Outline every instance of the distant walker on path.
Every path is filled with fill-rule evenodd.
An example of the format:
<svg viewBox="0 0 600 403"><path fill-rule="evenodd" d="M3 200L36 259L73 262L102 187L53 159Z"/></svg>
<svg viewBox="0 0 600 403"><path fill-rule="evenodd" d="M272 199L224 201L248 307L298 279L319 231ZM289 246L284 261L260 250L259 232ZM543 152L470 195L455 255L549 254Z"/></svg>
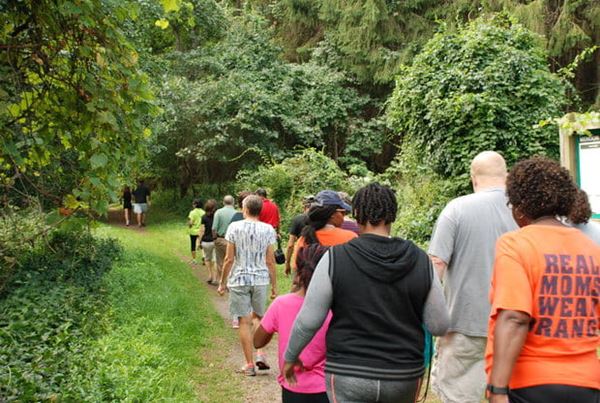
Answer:
<svg viewBox="0 0 600 403"><path fill-rule="evenodd" d="M133 209L136 215L138 227L145 226L145 220L148 209L150 205L150 190L145 185L144 180L139 180L137 188L136 188L133 193L134 200Z"/></svg>

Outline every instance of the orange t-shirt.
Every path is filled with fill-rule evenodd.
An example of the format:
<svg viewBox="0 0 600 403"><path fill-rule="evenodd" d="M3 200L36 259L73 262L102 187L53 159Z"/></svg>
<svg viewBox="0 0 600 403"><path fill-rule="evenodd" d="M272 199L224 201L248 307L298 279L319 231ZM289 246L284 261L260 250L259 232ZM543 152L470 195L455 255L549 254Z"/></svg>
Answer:
<svg viewBox="0 0 600 403"><path fill-rule="evenodd" d="M599 325L600 315L600 247L575 228L541 225L529 225L519 230L502 235L497 244L490 299L492 306L488 330L488 341L486 349L486 371L489 377L493 360L494 331L498 311L503 309L525 312L531 316L532 322L524 344L512 372L509 387L513 389L546 384L559 384L600 389L600 362L595 351L600 345Z"/></svg>
<svg viewBox="0 0 600 403"><path fill-rule="evenodd" d="M321 245L326 246L333 246L345 243L359 236L356 233L352 231L342 229L337 227L331 228L327 227L316 231L316 235ZM296 258L298 250L305 245L304 237L300 237L294 248L292 260L293 264L292 266L295 271L296 268Z"/></svg>

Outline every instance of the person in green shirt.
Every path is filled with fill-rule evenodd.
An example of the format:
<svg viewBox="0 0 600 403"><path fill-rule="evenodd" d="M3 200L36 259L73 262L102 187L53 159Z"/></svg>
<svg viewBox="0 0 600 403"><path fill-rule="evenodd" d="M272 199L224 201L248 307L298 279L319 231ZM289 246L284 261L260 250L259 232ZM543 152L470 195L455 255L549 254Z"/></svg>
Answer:
<svg viewBox="0 0 600 403"><path fill-rule="evenodd" d="M192 265L197 263L196 258L196 250L198 237L199 237L202 224L202 218L206 212L200 208L202 202L198 199L195 199L192 204L193 208L190 212L188 216L188 223L191 246L192 262L191 260Z"/></svg>

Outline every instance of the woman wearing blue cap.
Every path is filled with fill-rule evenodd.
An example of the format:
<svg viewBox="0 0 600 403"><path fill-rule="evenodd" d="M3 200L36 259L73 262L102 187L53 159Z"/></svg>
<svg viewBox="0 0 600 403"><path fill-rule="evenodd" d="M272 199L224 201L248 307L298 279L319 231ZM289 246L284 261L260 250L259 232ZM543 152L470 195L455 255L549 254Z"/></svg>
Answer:
<svg viewBox="0 0 600 403"><path fill-rule="evenodd" d="M357 233L340 228L344 220L344 216L350 212L351 206L344 202L336 191L330 190L324 190L315 195L315 201L311 206L307 214L307 224L302 231L301 236L296 245L292 266L295 271L295 259L296 253L302 246L313 244L320 244L324 246L331 246L343 244L357 237Z"/></svg>

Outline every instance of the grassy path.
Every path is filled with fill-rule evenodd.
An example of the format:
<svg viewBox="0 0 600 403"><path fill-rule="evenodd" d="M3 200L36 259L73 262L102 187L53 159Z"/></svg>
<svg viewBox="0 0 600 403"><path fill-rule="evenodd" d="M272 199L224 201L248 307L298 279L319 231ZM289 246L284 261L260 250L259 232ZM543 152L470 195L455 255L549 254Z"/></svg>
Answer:
<svg viewBox="0 0 600 403"><path fill-rule="evenodd" d="M143 327L148 329L134 329L131 338L140 342L140 346L129 346L147 351L159 351L156 356L171 358L163 378L158 380L161 384L161 398L211 402L279 401L280 392L276 379L276 337L266 351L273 369L253 378L248 378L233 372L244 363L236 331L231 329L227 314L227 298L217 296L215 288L205 284L205 266L192 267L186 262L189 258L189 239L186 234L184 222L166 214L158 216L154 215L146 228L125 227L121 224L104 225L96 231L100 234L117 238L123 243L126 251L125 261L118 265L110 274L109 283L115 291L111 292L120 333L129 331L123 327ZM289 288L290 282L280 274L279 288L283 292ZM136 365L144 367L144 363L127 361L122 366Z"/></svg>

